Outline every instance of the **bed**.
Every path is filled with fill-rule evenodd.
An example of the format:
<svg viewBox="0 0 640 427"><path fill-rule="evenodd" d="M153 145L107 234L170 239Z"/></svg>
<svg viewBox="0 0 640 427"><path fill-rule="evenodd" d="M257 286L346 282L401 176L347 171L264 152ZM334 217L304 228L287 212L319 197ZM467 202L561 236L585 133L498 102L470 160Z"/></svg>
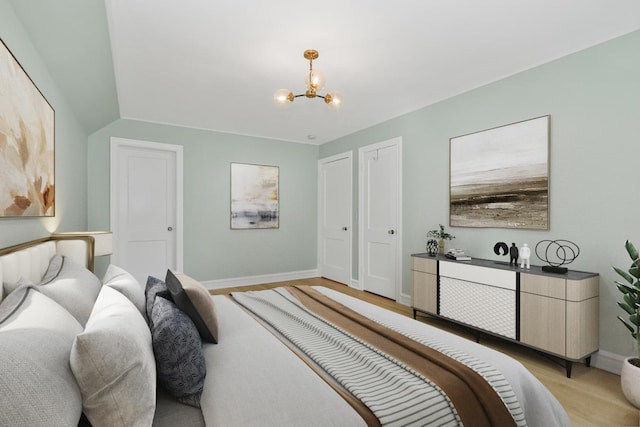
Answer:
<svg viewBox="0 0 640 427"><path fill-rule="evenodd" d="M88 270L91 241L42 239L0 251L0 381L0 425L211 426L507 425L522 426L569 426L567 414L550 392L518 362L494 350L331 289L306 286L212 296L196 281L182 273L169 271L166 278L150 278L146 284L132 283L130 275L112 265L100 279ZM184 330L184 334L167 342L165 335ZM123 372L112 379L98 378Z"/></svg>

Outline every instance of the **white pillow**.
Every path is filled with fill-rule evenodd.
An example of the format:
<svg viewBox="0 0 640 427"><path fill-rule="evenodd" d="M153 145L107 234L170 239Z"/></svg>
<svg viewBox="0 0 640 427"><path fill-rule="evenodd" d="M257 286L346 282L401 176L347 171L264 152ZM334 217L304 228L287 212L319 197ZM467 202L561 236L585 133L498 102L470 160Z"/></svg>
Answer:
<svg viewBox="0 0 640 427"><path fill-rule="evenodd" d="M47 271L41 283L36 286L38 290L49 297L68 310L79 322L84 327L91 312L93 305L102 286L99 278L83 266L75 262L71 258L59 255L55 255L51 260Z"/></svg>
<svg viewBox="0 0 640 427"><path fill-rule="evenodd" d="M145 319L146 321L146 314L145 291L143 286L129 273L120 267L110 264L102 280L103 285L115 289L127 297L137 308Z"/></svg>
<svg viewBox="0 0 640 427"><path fill-rule="evenodd" d="M70 352L76 335L82 332L82 327L70 313L51 299L29 286L22 286L7 296L0 306L0 426L74 426L78 424L82 410L82 400L80 391L69 365Z"/></svg>
<svg viewBox="0 0 640 427"><path fill-rule="evenodd" d="M84 332L77 336L73 345L70 358L71 368L80 387L83 400L83 409L93 427L113 427L152 426L156 402L156 369L149 328L135 306L124 295L109 287L102 287Z"/></svg>

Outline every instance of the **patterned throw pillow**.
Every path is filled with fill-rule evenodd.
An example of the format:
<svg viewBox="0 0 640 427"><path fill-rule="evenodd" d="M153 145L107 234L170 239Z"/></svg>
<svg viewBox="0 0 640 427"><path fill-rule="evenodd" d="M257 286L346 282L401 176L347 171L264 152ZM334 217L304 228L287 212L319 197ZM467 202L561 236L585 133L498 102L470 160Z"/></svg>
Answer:
<svg viewBox="0 0 640 427"><path fill-rule="evenodd" d="M158 378L158 383L181 402L199 408L206 373L206 369L200 336L194 324L188 316L179 309L170 301L161 297L156 297L151 316L151 326L152 340Z"/></svg>
<svg viewBox="0 0 640 427"><path fill-rule="evenodd" d="M151 327L152 311L156 296L159 296L166 299L171 300L171 296L164 281L155 277L149 276L146 285L145 290L146 312L148 322Z"/></svg>

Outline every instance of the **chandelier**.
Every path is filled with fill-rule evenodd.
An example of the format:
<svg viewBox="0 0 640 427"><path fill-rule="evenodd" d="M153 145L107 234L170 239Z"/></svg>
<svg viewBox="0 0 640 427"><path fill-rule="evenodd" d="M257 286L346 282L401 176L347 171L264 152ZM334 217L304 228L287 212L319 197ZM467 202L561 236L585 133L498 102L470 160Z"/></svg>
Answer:
<svg viewBox="0 0 640 427"><path fill-rule="evenodd" d="M309 71L306 77L305 81L307 88L305 93L295 95L287 89L280 89L275 92L274 97L275 104L279 107L287 107L291 105L296 98L304 96L308 98L322 98L329 108L334 109L340 108L342 101L342 95L338 92L333 92L322 95L317 93L323 89L326 79L323 73L319 70L313 70L313 61L319 57L318 51L311 49L304 51L304 58L309 60Z"/></svg>

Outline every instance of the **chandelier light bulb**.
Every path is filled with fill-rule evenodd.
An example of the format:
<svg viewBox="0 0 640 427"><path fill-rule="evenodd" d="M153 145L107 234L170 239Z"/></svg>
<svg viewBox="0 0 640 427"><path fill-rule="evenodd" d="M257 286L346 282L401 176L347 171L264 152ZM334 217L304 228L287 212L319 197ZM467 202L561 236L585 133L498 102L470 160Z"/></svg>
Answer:
<svg viewBox="0 0 640 427"><path fill-rule="evenodd" d="M326 83L326 78L323 72L315 69L310 71L307 75L305 79L305 83L308 88L312 89L317 92L323 89Z"/></svg>
<svg viewBox="0 0 640 427"><path fill-rule="evenodd" d="M274 97L274 102L276 106L283 108L289 107L292 103L294 99L293 93L287 89L280 89L275 92Z"/></svg>
<svg viewBox="0 0 640 427"><path fill-rule="evenodd" d="M342 94L339 92L335 91L325 95L325 102L328 106L331 109L336 110L341 108L343 100Z"/></svg>

